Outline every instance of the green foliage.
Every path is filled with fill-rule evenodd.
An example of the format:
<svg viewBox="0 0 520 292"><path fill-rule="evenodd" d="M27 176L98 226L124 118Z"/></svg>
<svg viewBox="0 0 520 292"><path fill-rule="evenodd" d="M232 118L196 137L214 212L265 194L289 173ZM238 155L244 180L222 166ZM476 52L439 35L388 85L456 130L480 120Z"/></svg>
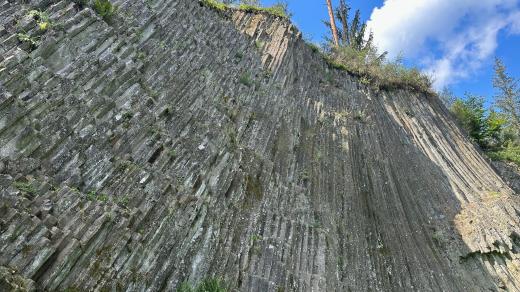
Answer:
<svg viewBox="0 0 520 292"><path fill-rule="evenodd" d="M518 145L509 144L504 148L499 150L487 152L487 154L492 160L509 161L513 162L514 163L519 166L520 166L520 146Z"/></svg>
<svg viewBox="0 0 520 292"><path fill-rule="evenodd" d="M129 199L128 196L124 196L120 198L119 197L118 203L125 207L127 207L129 203Z"/></svg>
<svg viewBox="0 0 520 292"><path fill-rule="evenodd" d="M497 148L501 146L505 141L509 141L513 140L513 137L509 137L507 133L508 128L507 127L507 117L503 114L495 112L492 108L486 118L485 130L484 135L485 142L489 148Z"/></svg>
<svg viewBox="0 0 520 292"><path fill-rule="evenodd" d="M239 82L244 85L250 87L252 86L254 82L253 81L250 75L246 73L243 73L239 78Z"/></svg>
<svg viewBox="0 0 520 292"><path fill-rule="evenodd" d="M465 129L471 138L475 140L478 144L483 145L483 140L487 129L486 124L484 105L484 98L476 96L467 94L465 99L457 99L452 105L450 109L459 122L463 129Z"/></svg>
<svg viewBox="0 0 520 292"><path fill-rule="evenodd" d="M31 184L27 182L15 181L13 184L14 187L21 191L29 194L33 194L37 192L36 191L35 187Z"/></svg>
<svg viewBox="0 0 520 292"><path fill-rule="evenodd" d="M288 11L288 7L286 3L284 2L279 2L270 7L262 7L258 5L245 4L241 4L237 7L241 10L247 12L265 12L272 15L283 18L290 18L290 14Z"/></svg>
<svg viewBox="0 0 520 292"><path fill-rule="evenodd" d="M520 135L520 87L518 83L518 80L510 76L507 72L507 68L500 59L495 59L495 74L493 80L493 85L497 92L495 96L495 104L507 118L507 122L513 129L516 135Z"/></svg>
<svg viewBox="0 0 520 292"><path fill-rule="evenodd" d="M325 48L326 58L332 68L344 70L360 77L360 81L364 84L371 85L375 89L392 89L411 88L423 92L432 93L431 89L432 81L430 77L421 73L417 68L409 68L405 67L400 57L391 62L386 60L387 52L379 53L373 42L373 34L367 32L367 24L362 22L360 10L357 10L353 18L349 20L349 14L350 8L344 0L340 0L340 4L335 13L335 16L341 25L337 30L341 41L337 47L329 38ZM324 22L327 27L331 28L330 22Z"/></svg>
<svg viewBox="0 0 520 292"><path fill-rule="evenodd" d="M109 199L107 194L99 194L94 191L89 191L91 192L87 193L87 200L92 201L94 201L107 202Z"/></svg>
<svg viewBox="0 0 520 292"><path fill-rule="evenodd" d="M177 157L177 153L176 153L175 149L171 149L168 151L168 155L173 159L175 159Z"/></svg>
<svg viewBox="0 0 520 292"><path fill-rule="evenodd" d="M264 12L270 14L274 16L285 18L290 18L290 14L288 11L288 6L286 2L280 1L269 7L261 7L260 1L250 0L242 0L238 6L232 5L238 9L247 12L255 13ZM222 2L215 0L200 0L200 3L205 6L213 9L217 11L222 12L226 11L233 6L229 6L236 1L222 1Z"/></svg>
<svg viewBox="0 0 520 292"><path fill-rule="evenodd" d="M39 45L39 38L37 37L30 36L29 34L25 33L17 33L16 35L19 41L24 43L28 43L32 49Z"/></svg>
<svg viewBox="0 0 520 292"><path fill-rule="evenodd" d="M27 15L29 16L27 17L33 18L37 23L39 29L43 31L48 29L50 26L50 22L49 17L46 12L45 12L38 10L31 10Z"/></svg>
<svg viewBox="0 0 520 292"><path fill-rule="evenodd" d="M520 125L519 121L520 107L520 89L518 85L517 80L507 74L505 65L498 59L496 59L495 66L495 75L492 83L497 91L494 102L499 111L496 111L492 108L488 110L484 109L483 98L467 95L465 99L455 99L452 94L448 94L446 99L450 104L450 110L457 119L462 127L467 131L471 138L479 144L491 159L509 161L513 162L520 166L520 148L519 129Z"/></svg>
<svg viewBox="0 0 520 292"><path fill-rule="evenodd" d="M227 10L228 8L229 7L225 4L215 0L201 0L201 2L200 3L209 8L222 12Z"/></svg>
<svg viewBox="0 0 520 292"><path fill-rule="evenodd" d="M94 0L93 7L96 12L106 21L110 20L114 14L116 10L116 7L112 5L110 1L108 0Z"/></svg>
<svg viewBox="0 0 520 292"><path fill-rule="evenodd" d="M204 280L195 287L190 286L187 282L182 283L177 289L177 292L225 292L228 290L223 286L225 286L223 282L220 280L216 278L210 278Z"/></svg>
<svg viewBox="0 0 520 292"><path fill-rule="evenodd" d="M374 49L357 50L349 46L343 46L341 47L332 49L327 58L328 62L333 68L347 71L362 78L367 83L372 85L374 89L389 89L410 88L424 92L431 92L431 86L432 82L430 77L423 74L416 68L408 68L403 65L399 59L392 62L385 61L384 55L378 55Z"/></svg>

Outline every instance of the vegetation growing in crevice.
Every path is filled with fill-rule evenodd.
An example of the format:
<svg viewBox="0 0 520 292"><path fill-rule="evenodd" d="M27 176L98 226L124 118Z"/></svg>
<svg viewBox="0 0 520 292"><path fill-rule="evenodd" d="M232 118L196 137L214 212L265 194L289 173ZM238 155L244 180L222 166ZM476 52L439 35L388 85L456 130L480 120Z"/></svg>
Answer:
<svg viewBox="0 0 520 292"><path fill-rule="evenodd" d="M250 74L246 73L245 73L241 75L240 74L238 82L248 87L251 87L254 83L254 82Z"/></svg>
<svg viewBox="0 0 520 292"><path fill-rule="evenodd" d="M99 194L94 191L89 191L86 196L87 200L92 201L107 202L109 199L108 195L103 193Z"/></svg>
<svg viewBox="0 0 520 292"><path fill-rule="evenodd" d="M106 21L110 21L116 11L116 7L108 0L94 0L93 7L94 10Z"/></svg>
<svg viewBox="0 0 520 292"><path fill-rule="evenodd" d="M33 194L36 193L36 189L32 184L28 182L17 181L13 183L13 185L14 187L21 191L29 194Z"/></svg>
<svg viewBox="0 0 520 292"><path fill-rule="evenodd" d="M28 14L29 17L34 19L36 22L39 29L43 31L48 29L51 25L48 14L45 12L38 10L30 10Z"/></svg>
<svg viewBox="0 0 520 292"><path fill-rule="evenodd" d="M23 43L27 43L29 45L30 49L34 49L38 46L39 42L39 37L32 36L25 32L21 32L23 33L17 33L16 35L18 40Z"/></svg>

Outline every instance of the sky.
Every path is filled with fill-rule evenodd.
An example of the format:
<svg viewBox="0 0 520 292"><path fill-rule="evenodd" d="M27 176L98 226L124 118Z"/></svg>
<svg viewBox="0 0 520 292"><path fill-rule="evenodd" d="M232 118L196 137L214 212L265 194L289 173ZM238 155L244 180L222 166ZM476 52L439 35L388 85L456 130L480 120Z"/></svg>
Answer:
<svg viewBox="0 0 520 292"><path fill-rule="evenodd" d="M488 106L495 91L492 86L494 56L501 58L512 76L520 78L520 0L350 0L346 1L354 10L360 9L362 16L374 34L377 47L388 52L390 58L401 55L405 58L405 63L414 66L433 76L435 89L440 90L446 87L453 91L455 95L461 97L467 92L485 97ZM304 37L316 43L320 43L328 32L322 21L328 19L326 0L288 0L289 9L292 14L292 20L303 33ZM272 5L277 0L263 0L262 4L266 6ZM332 0L333 5L337 5L340 0Z"/></svg>

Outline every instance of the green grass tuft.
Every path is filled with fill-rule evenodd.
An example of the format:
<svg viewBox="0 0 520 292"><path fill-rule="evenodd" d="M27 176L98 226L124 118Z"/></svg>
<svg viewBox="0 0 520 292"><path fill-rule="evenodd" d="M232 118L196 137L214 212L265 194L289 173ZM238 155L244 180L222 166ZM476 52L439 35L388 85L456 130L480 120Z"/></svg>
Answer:
<svg viewBox="0 0 520 292"><path fill-rule="evenodd" d="M242 4L238 6L238 9L246 12L250 12L255 13L264 12L274 16L283 18L287 19L290 17L287 13L285 8L281 5L275 5L271 7L259 7L251 5L243 4Z"/></svg>
<svg viewBox="0 0 520 292"><path fill-rule="evenodd" d="M182 283L177 289L177 292L227 292L227 288L224 288L224 284L221 280L214 278L210 278L204 280L195 287L190 286L187 282Z"/></svg>

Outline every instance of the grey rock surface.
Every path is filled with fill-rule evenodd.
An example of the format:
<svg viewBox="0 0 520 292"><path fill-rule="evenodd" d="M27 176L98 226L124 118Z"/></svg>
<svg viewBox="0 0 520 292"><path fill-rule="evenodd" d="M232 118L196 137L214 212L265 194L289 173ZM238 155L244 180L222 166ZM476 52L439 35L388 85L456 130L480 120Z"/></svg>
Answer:
<svg viewBox="0 0 520 292"><path fill-rule="evenodd" d="M498 173L503 179L516 193L520 193L520 168L512 162L496 161L492 161L492 165L494 166Z"/></svg>
<svg viewBox="0 0 520 292"><path fill-rule="evenodd" d="M0 159L4 163L0 197L0 285L47 291L174 291L183 280L195 283L207 277L221 277L236 291L520 291L520 200L461 132L437 97L404 89L375 92L347 73L332 68L304 42L296 28L282 18L236 11L220 13L191 0L116 0L117 14L107 23L88 7L81 7L70 1L0 1ZM42 31L28 13L35 8L49 14L50 28Z"/></svg>

